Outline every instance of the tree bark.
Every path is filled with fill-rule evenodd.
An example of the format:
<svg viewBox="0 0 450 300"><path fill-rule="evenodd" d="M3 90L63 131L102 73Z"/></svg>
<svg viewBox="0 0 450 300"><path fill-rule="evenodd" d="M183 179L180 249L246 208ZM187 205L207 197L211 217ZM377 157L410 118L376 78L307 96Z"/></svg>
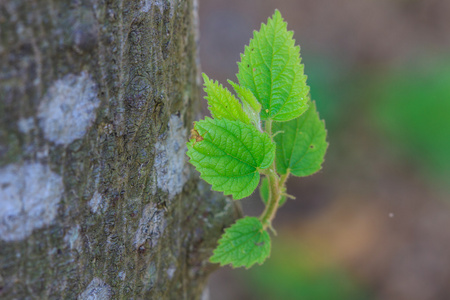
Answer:
<svg viewBox="0 0 450 300"><path fill-rule="evenodd" d="M188 166L185 151L191 123L198 117L198 79L195 0L136 0L0 0L0 299L199 299L204 291L206 278L214 268L207 261L223 229L234 221L236 212L231 200L210 191L210 187L202 183L193 169Z"/></svg>

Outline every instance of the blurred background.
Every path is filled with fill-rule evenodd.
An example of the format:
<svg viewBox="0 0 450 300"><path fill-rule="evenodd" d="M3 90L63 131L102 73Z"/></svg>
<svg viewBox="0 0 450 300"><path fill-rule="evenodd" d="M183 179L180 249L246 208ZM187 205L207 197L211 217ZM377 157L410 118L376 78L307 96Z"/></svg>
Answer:
<svg viewBox="0 0 450 300"><path fill-rule="evenodd" d="M237 62L252 34L278 7L301 48L301 53L312 95L327 126L329 146L322 172L306 178L290 178L288 192L296 196L297 200L289 200L280 210L274 224L279 233L273 240L272 254L265 264L246 271L223 268L212 275L209 284L210 300L243 299L247 300L334 299L388 299L403 300L450 299L450 0L259 0L200 0L200 57L203 72L227 86L226 79L236 80ZM247 215L259 215L263 208L258 194L241 202Z"/></svg>

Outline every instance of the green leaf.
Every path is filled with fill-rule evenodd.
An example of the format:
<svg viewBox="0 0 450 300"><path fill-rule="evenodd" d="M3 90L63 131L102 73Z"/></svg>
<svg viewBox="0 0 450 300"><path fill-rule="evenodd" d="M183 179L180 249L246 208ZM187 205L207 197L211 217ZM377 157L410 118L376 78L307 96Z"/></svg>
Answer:
<svg viewBox="0 0 450 300"><path fill-rule="evenodd" d="M262 264L269 255L270 257L271 243L269 234L264 230L262 225L258 218L254 217L243 217L230 227L226 229L224 234L219 241L218 247L214 251L214 255L209 259L213 263L219 263L222 265L230 264L234 267L244 267L249 268L256 263Z"/></svg>
<svg viewBox="0 0 450 300"><path fill-rule="evenodd" d="M304 67L300 62L300 47L295 45L292 31L287 31L287 23L283 19L279 11L277 9L272 18L269 18L267 24L262 24L260 31L254 31L253 37L245 48L244 54L241 54L241 62L238 63L239 71L237 75L240 85L249 89L255 96L262 105L261 117L263 120L286 121L293 119L299 116L308 108L309 88L306 84L306 77L303 71Z"/></svg>
<svg viewBox="0 0 450 300"><path fill-rule="evenodd" d="M301 116L288 122L278 123L273 123L273 132L282 132L274 137L274 139L277 145L276 158L277 171L281 174L286 174L288 171L296 176L308 176L320 170L323 162L328 143L326 141L326 131L324 122L320 119L316 109L316 104L312 102L309 109Z"/></svg>
<svg viewBox="0 0 450 300"><path fill-rule="evenodd" d="M204 98L208 100L209 107L208 107L211 113L214 118L219 119L238 120L246 124L250 124L250 120L248 116L244 112L242 106L236 98L228 89L224 87L216 81L210 80L207 75L203 73L204 83L204 90L208 95Z"/></svg>
<svg viewBox="0 0 450 300"><path fill-rule="evenodd" d="M230 80L228 80L229 83L234 89L244 104L246 104L254 111L258 113L261 111L261 105L257 100L251 91L247 88L241 86L237 84Z"/></svg>
<svg viewBox="0 0 450 300"><path fill-rule="evenodd" d="M272 164L275 154L275 145L270 139L268 135L257 130L254 126L245 124L239 121L222 120L206 118L207 119L195 123L190 140L187 145L188 149L187 155L190 157L190 161L201 174L201 176L204 180L212 185L212 189L216 191L222 191L226 195L232 195L235 200L249 196L256 188L259 182L260 178L259 170L268 168Z"/></svg>
<svg viewBox="0 0 450 300"><path fill-rule="evenodd" d="M237 93L243 104L243 108L244 112L248 115L252 123L261 131L261 123L260 119L261 105L250 90L244 87L242 87L228 79L229 84L233 87L236 93Z"/></svg>
<svg viewBox="0 0 450 300"><path fill-rule="evenodd" d="M265 204L267 204L269 196L269 186L267 177L264 177L261 181L260 187L259 192L260 190L260 196L262 200ZM281 207L286 201L287 200L286 196L282 196L279 202L279 206ZM285 191L285 187L283 191L282 189L283 194Z"/></svg>

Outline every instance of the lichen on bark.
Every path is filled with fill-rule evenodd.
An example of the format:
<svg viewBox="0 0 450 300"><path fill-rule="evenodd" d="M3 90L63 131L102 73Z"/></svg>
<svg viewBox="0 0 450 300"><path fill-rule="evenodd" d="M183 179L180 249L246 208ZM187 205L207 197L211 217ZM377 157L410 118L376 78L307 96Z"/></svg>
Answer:
<svg viewBox="0 0 450 300"><path fill-rule="evenodd" d="M198 112L198 96L195 5L192 1L13 0L0 3L0 77L0 168L21 170L25 167L36 164L62 180L62 192L51 208L55 213L50 221L35 228L18 240L0 239L0 299L35 298L82 299L98 292L103 297L114 299L200 299L207 276L214 268L207 260L224 227L232 223L235 216L234 207L230 200L210 191L192 169L183 167L179 151L167 148L181 142L179 132L188 131ZM170 158L158 162L164 172L155 171L156 155L179 156L174 165ZM79 108L74 98L64 99L64 93L91 99ZM17 181L9 180L0 190L16 191L16 187L7 186ZM171 132L175 126L182 126L178 133ZM57 109L58 114L49 114L50 109ZM177 189L169 189L173 183Z"/></svg>

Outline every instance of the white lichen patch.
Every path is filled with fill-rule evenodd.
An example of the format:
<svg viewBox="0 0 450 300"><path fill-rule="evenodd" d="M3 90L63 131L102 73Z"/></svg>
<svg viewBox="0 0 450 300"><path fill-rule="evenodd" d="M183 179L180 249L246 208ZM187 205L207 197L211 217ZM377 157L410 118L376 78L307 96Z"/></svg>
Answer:
<svg viewBox="0 0 450 300"><path fill-rule="evenodd" d="M168 5L170 9L169 16L171 17L173 16L174 4L174 0L141 0L141 11L144 12L148 13L152 7L154 5L159 8L160 12L164 14L164 9L166 5Z"/></svg>
<svg viewBox="0 0 450 300"><path fill-rule="evenodd" d="M203 291L201 298L201 300L209 300L210 298L210 293L209 288L207 285Z"/></svg>
<svg viewBox="0 0 450 300"><path fill-rule="evenodd" d="M77 225L69 229L69 230L64 237L64 240L71 250L76 250L80 252L81 252L81 244L80 229L80 225L77 224Z"/></svg>
<svg viewBox="0 0 450 300"><path fill-rule="evenodd" d="M91 212L95 214L96 213L101 211L103 212L106 210L107 206L107 204L102 195L97 191L96 190L93 196L89 202L89 204Z"/></svg>
<svg viewBox="0 0 450 300"><path fill-rule="evenodd" d="M106 300L111 299L112 295L112 291L111 287L102 280L96 277L90 282L90 283L84 291L78 296L78 300Z"/></svg>
<svg viewBox="0 0 450 300"><path fill-rule="evenodd" d="M46 138L54 143L67 145L77 139L81 138L86 134L87 130L92 124L96 116L96 110L101 103L97 96L97 86L86 72L83 72L79 75L70 74L54 82L41 101L38 110L39 125L43 131Z"/></svg>
<svg viewBox="0 0 450 300"><path fill-rule="evenodd" d="M0 169L0 239L7 241L16 241L24 239L31 234L34 229L38 229L51 224L57 215L57 208L64 190L62 178L57 174L51 171L48 166L38 163L25 163L23 164L12 164Z"/></svg>
<svg viewBox="0 0 450 300"><path fill-rule="evenodd" d="M167 269L167 271L166 272L168 276L169 279L172 279L176 271L176 267L172 265Z"/></svg>
<svg viewBox="0 0 450 300"><path fill-rule="evenodd" d="M30 118L20 118L17 123L19 130L23 133L27 133L31 131L34 127L34 120L31 116Z"/></svg>
<svg viewBox="0 0 450 300"><path fill-rule="evenodd" d="M142 216L139 222L138 228L136 232L134 241L133 245L137 251L141 247L146 247L148 244L151 248L156 246L159 239L162 235L166 226L166 221L164 217L164 210L157 207L156 204L149 204L145 206L143 211Z"/></svg>
<svg viewBox="0 0 450 300"><path fill-rule="evenodd" d="M174 198L174 196L180 193L188 177L188 170L186 162L186 153L187 149L186 145L187 139L187 132L183 125L182 120L176 115L171 115L169 122L167 135L161 141L156 143L155 148L156 154L154 164L154 174L156 174L156 179L157 187L169 194L169 200Z"/></svg>
<svg viewBox="0 0 450 300"><path fill-rule="evenodd" d="M124 281L126 277L126 273L124 271L120 271L118 274L118 278L122 281Z"/></svg>

